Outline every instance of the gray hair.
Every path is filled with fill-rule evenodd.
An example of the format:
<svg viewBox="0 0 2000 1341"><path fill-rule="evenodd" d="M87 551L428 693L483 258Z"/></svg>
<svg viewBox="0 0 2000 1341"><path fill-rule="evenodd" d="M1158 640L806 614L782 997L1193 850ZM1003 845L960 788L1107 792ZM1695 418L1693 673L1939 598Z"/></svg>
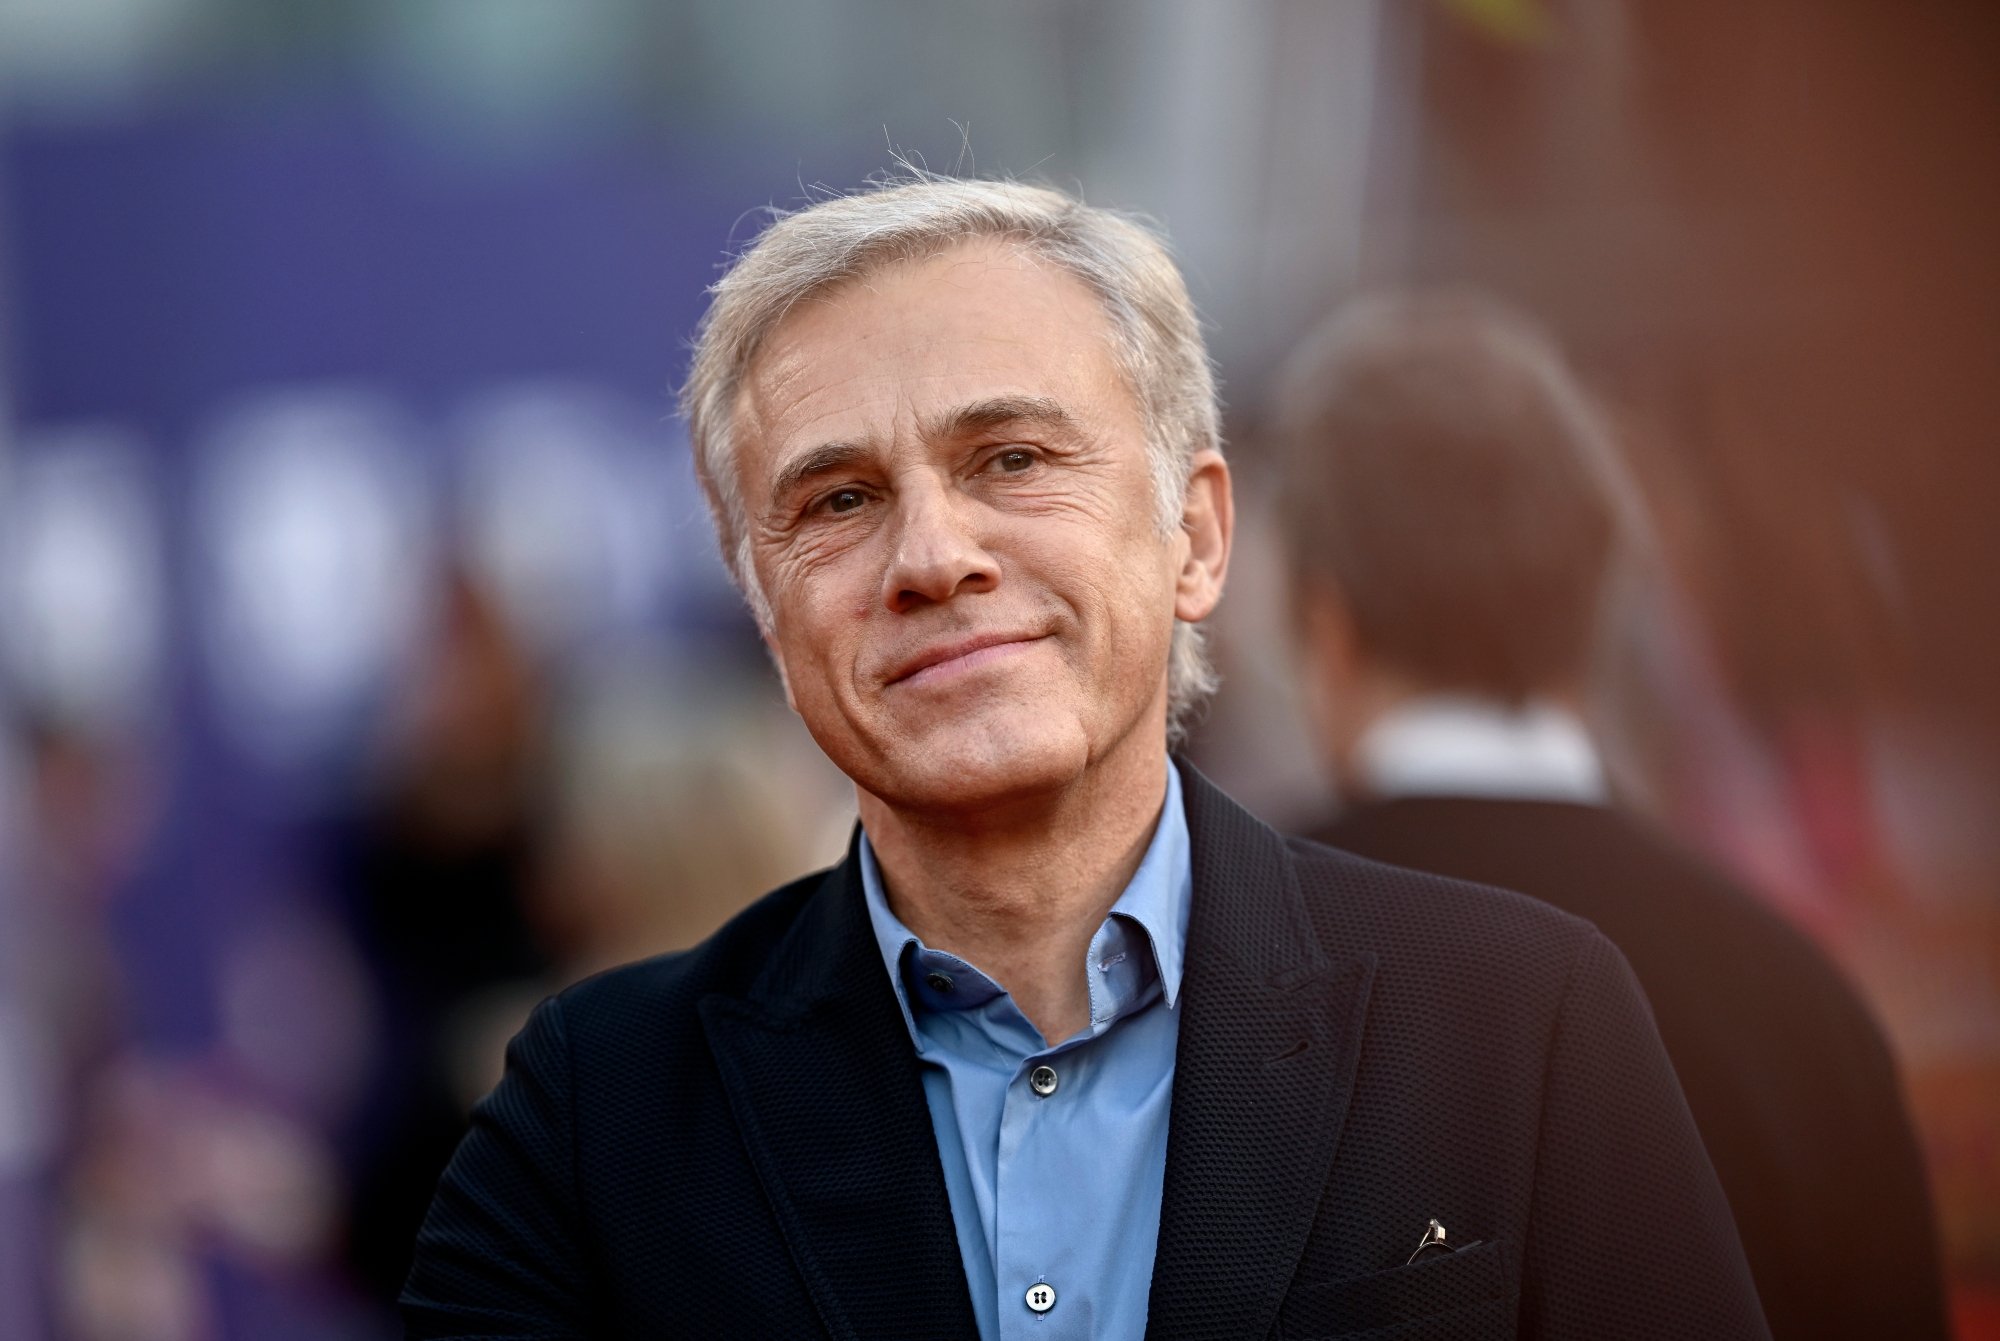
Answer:
<svg viewBox="0 0 2000 1341"><path fill-rule="evenodd" d="M1183 278L1160 238L1136 218L1086 204L1057 190L1008 181L959 179L916 173L779 215L711 289L712 300L698 330L690 370L680 398L698 472L726 562L765 632L772 617L753 570L747 524L735 466L735 418L739 391L764 338L803 300L898 261L932 255L973 238L1000 238L1078 278L1096 294L1112 326L1114 359L1138 399L1154 482L1158 524L1164 533L1178 526L1194 455L1221 447L1220 412L1214 374ZM1168 667L1168 742L1182 742L1189 717L1218 684L1197 625L1175 623Z"/></svg>

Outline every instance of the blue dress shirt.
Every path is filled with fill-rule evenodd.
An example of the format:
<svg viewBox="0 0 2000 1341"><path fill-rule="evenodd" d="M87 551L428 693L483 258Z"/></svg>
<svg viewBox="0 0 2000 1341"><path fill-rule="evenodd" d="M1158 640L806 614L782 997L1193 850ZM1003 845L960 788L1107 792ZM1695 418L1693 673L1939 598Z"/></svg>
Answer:
<svg viewBox="0 0 2000 1341"><path fill-rule="evenodd" d="M1157 1239L1179 1018L1177 1005L1192 889L1188 834L1177 770L1169 763L1162 813L1140 866L1091 941L1087 962L1091 1023L1070 1038L1048 1047L1005 990L977 968L951 954L928 948L890 911L877 863L864 833L859 852L868 913L923 1069L923 1082L975 1315L983 1341L1056 1341L1143 1337Z"/></svg>

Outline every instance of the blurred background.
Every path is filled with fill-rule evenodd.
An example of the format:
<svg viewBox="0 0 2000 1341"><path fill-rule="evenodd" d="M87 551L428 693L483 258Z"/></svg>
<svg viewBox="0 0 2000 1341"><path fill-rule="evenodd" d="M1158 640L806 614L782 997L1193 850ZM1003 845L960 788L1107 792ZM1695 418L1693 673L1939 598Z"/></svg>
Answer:
<svg viewBox="0 0 2000 1341"><path fill-rule="evenodd" d="M706 286L771 206L858 184L902 153L935 169L1038 177L1161 221L1186 265L1223 371L1243 507L1242 547L1216 636L1226 686L1191 753L1274 824L1304 823L1332 799L1300 729L1259 438L1269 373L1297 336L1346 292L1403 281L1471 281L1548 321L1618 414L1658 532L1658 570L1624 616L1602 693L1618 707L1612 767L1624 795L1726 866L1825 945L1859 985L1893 1038L1925 1144L1963 1337L2000 1337L2000 255L2000 12L1977 0L1035 0L1031 3L689 0L0 0L0 1337L97 1341L388 1337L410 1235L471 1101L498 1076L500 1046L538 996L601 965L693 942L759 891L840 855L853 802L788 713L718 562L671 402Z"/></svg>

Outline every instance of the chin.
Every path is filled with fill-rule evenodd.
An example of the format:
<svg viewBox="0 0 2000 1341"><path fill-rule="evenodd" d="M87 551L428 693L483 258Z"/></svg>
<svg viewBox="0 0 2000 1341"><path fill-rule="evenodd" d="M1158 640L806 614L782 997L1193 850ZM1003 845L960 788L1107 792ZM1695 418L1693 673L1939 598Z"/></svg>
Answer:
<svg viewBox="0 0 2000 1341"><path fill-rule="evenodd" d="M1024 704L990 707L940 722L916 737L883 744L867 779L852 774L861 785L890 804L918 810L977 808L1064 790L1085 773L1091 761L1090 736L1076 716L1056 708Z"/></svg>

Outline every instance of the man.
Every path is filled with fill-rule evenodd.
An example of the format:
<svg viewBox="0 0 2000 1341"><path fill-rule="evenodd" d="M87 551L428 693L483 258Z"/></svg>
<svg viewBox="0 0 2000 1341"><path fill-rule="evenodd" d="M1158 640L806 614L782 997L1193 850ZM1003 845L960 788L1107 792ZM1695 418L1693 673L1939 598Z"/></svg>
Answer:
<svg viewBox="0 0 2000 1341"><path fill-rule="evenodd" d="M1941 1276L1922 1166L1887 1047L1865 1008L1818 950L1751 896L1649 828L1610 807L1586 708L1591 652L1629 494L1604 425L1545 336L1505 310L1459 295L1357 301L1306 344L1287 374L1284 413L1287 533L1305 661L1323 748L1350 805L1320 838L1377 859L1522 890L1592 922L1630 958L1731 1205L1776 1338L1945 1337Z"/></svg>
<svg viewBox="0 0 2000 1341"><path fill-rule="evenodd" d="M1525 898L1385 868L1276 836L1167 751L1209 681L1194 627L1217 604L1234 520L1210 369L1183 283L1159 242L1127 219L1020 184L924 179L818 204L775 223L717 286L682 401L721 537L797 713L855 785L862 823L844 863L773 893L696 950L609 972L542 1005L439 1187L403 1301L411 1336L1160 1338L1298 1336L1758 1337L1766 1332L1722 1198L1629 972L1592 929Z"/></svg>

